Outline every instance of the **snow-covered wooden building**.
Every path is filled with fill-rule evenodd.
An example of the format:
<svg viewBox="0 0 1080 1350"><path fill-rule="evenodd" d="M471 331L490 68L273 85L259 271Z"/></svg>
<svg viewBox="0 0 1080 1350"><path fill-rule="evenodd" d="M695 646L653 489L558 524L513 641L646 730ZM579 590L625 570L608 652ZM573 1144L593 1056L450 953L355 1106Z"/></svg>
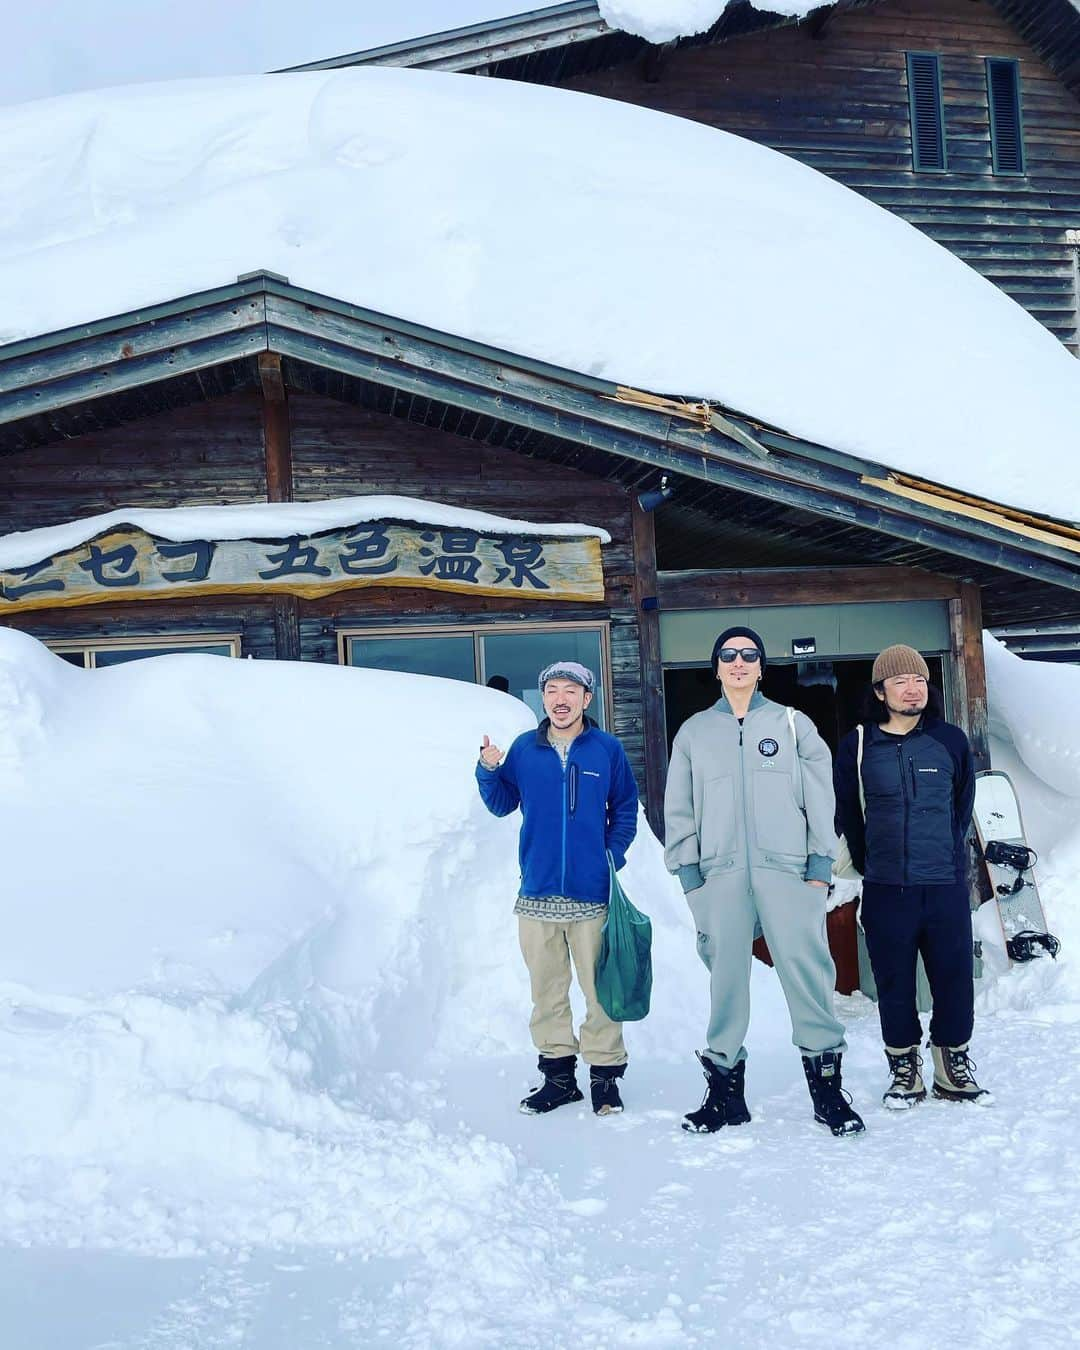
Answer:
<svg viewBox="0 0 1080 1350"><path fill-rule="evenodd" d="M832 745L850 724L875 651L897 640L922 648L981 758L987 751L981 627L1080 614L1080 480L1069 440L1080 404L1080 366L1012 301L889 214L773 151L623 105L497 82L371 71L127 90L16 111L3 141L26 197L0 266L0 617L87 668L171 650L375 666L505 684L528 701L538 667L568 653L601 672L600 717L627 745L651 819L658 826L669 739L684 718L715 697L706 661L715 631L741 618L766 637L769 692L810 712ZM92 128L94 151L67 180L47 175ZM225 519L203 509L247 507Z"/></svg>
<svg viewBox="0 0 1080 1350"><path fill-rule="evenodd" d="M909 221L1005 290L1077 353L1080 347L1080 9L1074 0L842 0L821 4L788 0L775 14L765 1L731 0L705 33L673 37L678 24L659 0L570 1L375 49L336 55L292 70L336 69L354 65L452 71L578 90L650 108L744 136L806 163ZM603 16L614 11L635 31L616 30Z"/></svg>

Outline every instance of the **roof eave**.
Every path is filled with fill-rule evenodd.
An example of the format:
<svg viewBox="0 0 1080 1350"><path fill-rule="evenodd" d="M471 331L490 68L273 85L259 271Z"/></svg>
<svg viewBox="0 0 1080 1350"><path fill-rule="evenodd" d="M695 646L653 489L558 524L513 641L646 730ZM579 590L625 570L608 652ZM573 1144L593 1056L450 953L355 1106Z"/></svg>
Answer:
<svg viewBox="0 0 1080 1350"><path fill-rule="evenodd" d="M903 496L873 481L887 471L871 462L761 426L732 411L722 410L732 435L664 410L623 401L615 384L298 288L273 273L252 273L231 285L0 347L0 428L127 389L147 386L267 350L297 362L446 403L649 466L889 534L1079 591L1080 567L1076 553L1052 540L1025 537L998 521L972 518L953 502ZM1051 533L1059 522L1045 521Z"/></svg>

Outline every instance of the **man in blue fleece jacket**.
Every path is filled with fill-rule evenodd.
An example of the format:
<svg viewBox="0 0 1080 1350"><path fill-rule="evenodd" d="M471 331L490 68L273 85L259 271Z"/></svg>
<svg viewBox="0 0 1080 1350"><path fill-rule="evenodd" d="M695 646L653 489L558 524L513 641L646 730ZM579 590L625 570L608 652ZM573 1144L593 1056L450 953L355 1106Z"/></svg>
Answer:
<svg viewBox="0 0 1080 1350"><path fill-rule="evenodd" d="M538 678L546 716L537 729L517 736L506 755L484 735L476 776L486 808L500 818L519 808L522 814L519 848L521 882L516 907L521 949L529 972L533 1005L530 1027L544 1081L520 1103L523 1113L540 1114L583 1098L576 1082L576 1056L579 1049L589 1066L593 1110L601 1116L622 1110L618 1084L627 1063L621 1025L610 1020L596 998L595 971L609 895L608 852L619 870L637 828L638 798L632 771L620 742L597 727L586 715L595 687L594 673L580 663L565 661L548 666ZM574 1035L569 999L571 960L587 1005L579 1039Z"/></svg>

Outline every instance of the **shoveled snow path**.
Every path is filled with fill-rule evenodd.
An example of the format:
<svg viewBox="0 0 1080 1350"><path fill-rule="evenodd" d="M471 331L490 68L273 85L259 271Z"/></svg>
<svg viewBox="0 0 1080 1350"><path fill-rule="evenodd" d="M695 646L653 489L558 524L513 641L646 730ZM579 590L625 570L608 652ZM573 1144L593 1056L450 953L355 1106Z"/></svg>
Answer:
<svg viewBox="0 0 1080 1350"><path fill-rule="evenodd" d="M416 1110L438 1129L468 1128L512 1149L521 1169L514 1201L493 1228L480 1223L464 1242L438 1243L417 1258L359 1260L348 1252L259 1250L167 1262L110 1252L0 1251L0 1295L11 1345L60 1350L186 1350L235 1345L279 1350L395 1344L410 1350L446 1346L738 1345L742 1347L863 1346L885 1338L901 1350L948 1344L961 1326L965 1343L996 1347L1066 1347L1080 1310L1080 1172L1068 1163L1080 1060L1080 1004L1048 998L1059 970L1044 967L1013 972L982 998L976 1046L980 1076L996 1090L996 1105L986 1110L933 1102L906 1114L888 1114L878 1103L884 1077L874 1007L859 996L842 1001L851 1045L844 1069L870 1129L863 1139L836 1141L812 1123L796 1054L789 1046L751 1041L748 1089L753 1125L708 1139L684 1136L677 1122L700 1094L701 1080L690 1063L638 1061L625 1079L626 1115L599 1122L582 1105L537 1120L521 1117L515 1103L527 1078L520 1060L478 1059L456 1066L442 1080L442 1095ZM773 976L761 969L754 978L759 1005L778 1000ZM991 1008L1007 983L1011 1007Z"/></svg>

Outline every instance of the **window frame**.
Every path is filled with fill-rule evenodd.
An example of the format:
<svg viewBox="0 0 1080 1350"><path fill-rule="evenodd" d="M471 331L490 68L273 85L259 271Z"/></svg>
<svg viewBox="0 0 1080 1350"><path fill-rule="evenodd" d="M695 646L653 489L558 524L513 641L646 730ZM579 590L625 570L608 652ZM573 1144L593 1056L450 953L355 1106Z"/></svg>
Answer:
<svg viewBox="0 0 1080 1350"><path fill-rule="evenodd" d="M613 727L614 710L613 685L609 618L596 620L501 622L474 624L434 624L426 623L398 625L350 626L337 629L338 664L352 668L363 669L350 661L350 644L354 639L471 636L473 641L474 667L474 683L483 687L488 677L485 661L483 638L487 636L512 635L557 631L592 631L600 636L603 722L606 729Z"/></svg>
<svg viewBox="0 0 1080 1350"><path fill-rule="evenodd" d="M945 122L945 105L943 85L942 54L936 51L905 51L905 64L908 93L912 170L916 173L948 173L948 152ZM919 124L915 82L913 78L913 63L920 58L933 60L937 106L936 110L941 151L941 164L925 164L921 162L917 128Z"/></svg>
<svg viewBox="0 0 1080 1350"><path fill-rule="evenodd" d="M170 649L213 645L230 647L230 659L242 658L242 635L238 633L207 633L193 634L187 632L173 636L166 634L149 637L129 636L122 637L42 639L44 645L57 655L81 651L86 659L82 669L98 669L95 658L97 651L149 649L153 654L158 649Z"/></svg>
<svg viewBox="0 0 1080 1350"><path fill-rule="evenodd" d="M1017 58L987 56L984 60L988 110L988 116L993 176L1026 177L1027 169L1021 85L1020 62ZM1012 69L1014 81L1012 90L1015 107L1017 148L1019 155L1019 168L1002 168L999 164L998 107L991 71L996 67Z"/></svg>

